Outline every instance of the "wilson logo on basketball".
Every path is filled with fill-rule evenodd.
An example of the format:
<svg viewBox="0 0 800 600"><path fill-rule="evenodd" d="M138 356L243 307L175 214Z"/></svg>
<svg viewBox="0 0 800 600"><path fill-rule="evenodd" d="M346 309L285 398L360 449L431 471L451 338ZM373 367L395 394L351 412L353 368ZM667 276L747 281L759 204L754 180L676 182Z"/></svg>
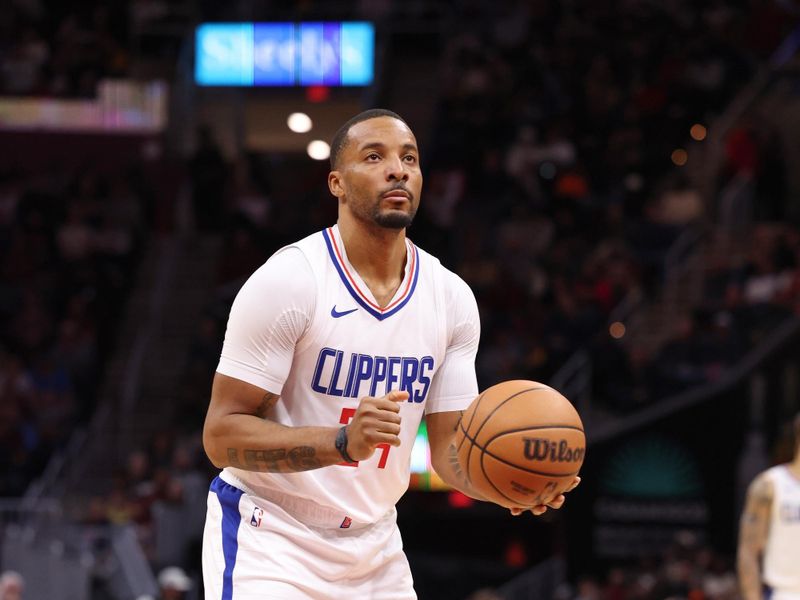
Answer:
<svg viewBox="0 0 800 600"><path fill-rule="evenodd" d="M523 438L524 446L524 455L526 459L539 461L548 460L551 462L582 462L585 451L585 448L581 447L575 448L571 448L566 440L555 441L542 438L531 438L527 437Z"/></svg>

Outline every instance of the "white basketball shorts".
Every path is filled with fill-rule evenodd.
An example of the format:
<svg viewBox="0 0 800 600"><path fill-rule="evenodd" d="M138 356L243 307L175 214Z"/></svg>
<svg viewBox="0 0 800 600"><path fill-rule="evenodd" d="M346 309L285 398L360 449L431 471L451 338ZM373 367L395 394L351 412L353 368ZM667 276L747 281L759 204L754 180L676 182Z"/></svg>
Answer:
<svg viewBox="0 0 800 600"><path fill-rule="evenodd" d="M254 496L241 488L241 481L235 486L218 477L211 483L203 542L202 561L206 600L338 600L347 599L372 600L414 600L413 580L393 511L376 523L359 528L342 528L341 520L334 525L320 526L319 511L310 511L308 501L277 493L268 500Z"/></svg>
<svg viewBox="0 0 800 600"><path fill-rule="evenodd" d="M790 591L780 590L776 588L768 588L765 592L764 596L765 600L800 600L800 592L796 592Z"/></svg>

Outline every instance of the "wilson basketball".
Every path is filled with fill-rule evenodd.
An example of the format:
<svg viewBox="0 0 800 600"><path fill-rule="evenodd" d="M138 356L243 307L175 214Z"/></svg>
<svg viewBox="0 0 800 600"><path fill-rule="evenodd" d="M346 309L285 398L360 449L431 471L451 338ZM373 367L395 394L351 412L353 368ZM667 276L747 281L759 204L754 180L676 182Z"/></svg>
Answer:
<svg viewBox="0 0 800 600"><path fill-rule="evenodd" d="M585 436L582 422L573 404L557 391L541 383L524 380L513 380L500 383L489 388L476 398L462 416L456 435L458 459L472 486L488 499L506 507L529 507L549 502L569 487L582 465L585 453Z"/></svg>

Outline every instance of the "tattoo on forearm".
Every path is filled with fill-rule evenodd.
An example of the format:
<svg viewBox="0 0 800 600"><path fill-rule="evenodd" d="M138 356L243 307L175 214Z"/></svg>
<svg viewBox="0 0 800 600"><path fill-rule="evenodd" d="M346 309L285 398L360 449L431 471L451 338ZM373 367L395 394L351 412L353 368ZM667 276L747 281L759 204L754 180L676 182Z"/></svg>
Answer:
<svg viewBox="0 0 800 600"><path fill-rule="evenodd" d="M447 458L453 474L462 485L469 485L469 480L462 468L458 458L456 445L452 444L448 448L448 453Z"/></svg>
<svg viewBox="0 0 800 600"><path fill-rule="evenodd" d="M294 471L302 471L319 468L321 465L320 461L316 458L316 451L313 447L307 446L300 446L291 449L288 454L288 462Z"/></svg>
<svg viewBox="0 0 800 600"><path fill-rule="evenodd" d="M322 463L316 458L316 449L309 446L299 446L289 450L283 449L256 450L252 449L242 450L243 458L239 458L239 451L235 448L228 448L228 458L231 466L247 470L265 472L297 472L320 468Z"/></svg>
<svg viewBox="0 0 800 600"><path fill-rule="evenodd" d="M279 397L277 394L270 393L266 393L262 399L261 403L259 405L256 409L255 414L262 419L266 417L267 412L276 404Z"/></svg>

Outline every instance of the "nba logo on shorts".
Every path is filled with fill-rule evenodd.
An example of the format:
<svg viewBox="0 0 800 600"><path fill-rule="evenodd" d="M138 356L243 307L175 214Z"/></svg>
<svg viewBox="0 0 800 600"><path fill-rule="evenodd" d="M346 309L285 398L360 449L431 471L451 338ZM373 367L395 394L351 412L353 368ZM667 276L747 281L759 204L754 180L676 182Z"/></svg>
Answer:
<svg viewBox="0 0 800 600"><path fill-rule="evenodd" d="M349 528L353 520L349 517L345 517L342 522L340 526L340 528Z"/></svg>
<svg viewBox="0 0 800 600"><path fill-rule="evenodd" d="M260 526L264 510L256 506L253 511L250 522L251 526L256 527Z"/></svg>

